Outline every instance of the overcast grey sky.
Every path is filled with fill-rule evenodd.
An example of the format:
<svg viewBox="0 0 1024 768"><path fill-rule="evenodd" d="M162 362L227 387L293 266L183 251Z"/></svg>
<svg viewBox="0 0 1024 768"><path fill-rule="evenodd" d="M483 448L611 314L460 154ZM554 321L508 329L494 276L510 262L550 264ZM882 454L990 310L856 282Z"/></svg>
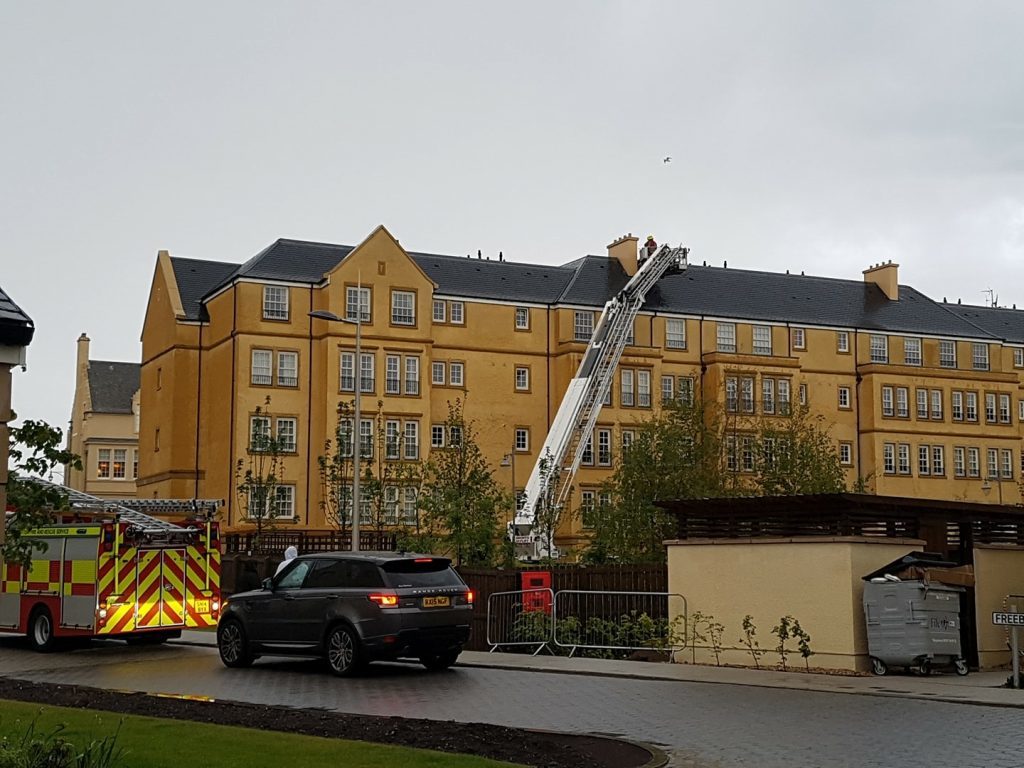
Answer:
<svg viewBox="0 0 1024 768"><path fill-rule="evenodd" d="M857 279L868 264L890 258L901 263L900 278L936 298L984 304L983 289L994 288L1002 305L1024 304L1024 8L1021 2L515 2L346 3L338 2L55 2L0 0L0 283L37 323L28 372L15 374L14 407L20 415L65 425L70 415L76 336L87 330L95 359L138 360L144 310L157 251L239 263L280 236L354 244L383 222L408 249L453 254L502 252L512 260L557 263L595 252L626 230L689 245L697 262L776 271L792 270Z"/></svg>

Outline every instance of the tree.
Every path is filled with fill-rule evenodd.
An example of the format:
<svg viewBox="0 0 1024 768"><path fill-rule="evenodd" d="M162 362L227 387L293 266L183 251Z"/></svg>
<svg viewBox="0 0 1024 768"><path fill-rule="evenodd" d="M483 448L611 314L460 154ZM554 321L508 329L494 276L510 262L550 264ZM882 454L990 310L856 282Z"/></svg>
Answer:
<svg viewBox="0 0 1024 768"><path fill-rule="evenodd" d="M653 502L659 499L712 497L732 494L732 480L725 467L723 449L725 443L724 422L716 403L680 400L669 405L650 419L635 426L633 443L620 454L613 476L604 487L612 501L587 511L589 527L595 532L584 554L584 559L590 562L620 561L631 562L663 562L665 554L662 542L672 534L675 520Z"/></svg>
<svg viewBox="0 0 1024 768"><path fill-rule="evenodd" d="M42 421L25 420L20 427L10 428L10 458L14 468L8 479L8 502L15 511L6 524L6 536L0 535L0 562L16 563L26 567L30 564L34 550L41 550L41 544L26 533L33 529L43 527L52 523L54 511L69 508L67 493L59 486L37 484L24 480L29 476L48 478L55 467L62 466L80 470L82 466L80 458L75 454L62 448L63 440L62 431Z"/></svg>
<svg viewBox="0 0 1024 768"><path fill-rule="evenodd" d="M448 415L443 427L449 438L445 447L433 449L424 468L420 507L425 511L425 529L436 537L434 544L444 552L452 555L457 565L490 565L495 558L499 533L498 516L500 511L507 508L509 501L494 480L492 472L477 443L474 424L464 418L463 405L460 400L448 403Z"/></svg>
<svg viewBox="0 0 1024 768"><path fill-rule="evenodd" d="M414 504L418 505L419 488L421 479L417 463L403 459L401 435L387 435L387 423L383 411L383 401L379 401L376 416L376 429L369 441L362 440L361 457L365 462L361 467L361 503L368 514L366 522L369 528L377 533L379 542L385 532L401 524L409 525L409 521L401 519L401 511L405 508L409 493L413 495ZM418 507L414 506L418 520Z"/></svg>
<svg viewBox="0 0 1024 768"><path fill-rule="evenodd" d="M274 432L273 415L270 411L270 396L265 399L265 406L256 408L251 419L250 438L246 458L239 458L236 467L236 490L239 504L244 511L244 519L256 526L257 543L265 530L273 528L276 518L280 516L279 489L282 483L283 467L282 455L288 446Z"/></svg>
<svg viewBox="0 0 1024 768"><path fill-rule="evenodd" d="M660 412L636 426L634 443L620 455L613 475L604 487L612 501L586 512L594 535L583 557L588 561L663 562L665 554L662 542L674 534L675 519L654 504L655 500L707 498L737 495L777 495L842 492L844 473L822 418L810 415L805 407L789 409L779 415L758 417L727 413L717 401L695 398L667 403Z"/></svg>
<svg viewBox="0 0 1024 768"><path fill-rule="evenodd" d="M329 438L324 442L324 453L317 458L321 489L321 499L319 505L327 521L337 528L343 538L348 531L351 523L353 455L353 445L352 404L343 401L338 403L337 410L338 421L335 430L333 440Z"/></svg>

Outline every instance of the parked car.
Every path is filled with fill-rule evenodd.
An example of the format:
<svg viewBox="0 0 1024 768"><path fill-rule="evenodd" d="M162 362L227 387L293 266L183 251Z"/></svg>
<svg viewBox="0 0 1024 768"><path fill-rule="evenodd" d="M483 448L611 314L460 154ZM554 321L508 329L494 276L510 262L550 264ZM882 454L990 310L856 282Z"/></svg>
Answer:
<svg viewBox="0 0 1024 768"><path fill-rule="evenodd" d="M224 605L216 636L222 662L229 667L246 667L261 655L324 656L332 673L348 676L370 661L413 657L430 670L443 670L455 663L470 633L473 593L444 557L400 552L337 552L298 556L259 589L233 595Z"/></svg>

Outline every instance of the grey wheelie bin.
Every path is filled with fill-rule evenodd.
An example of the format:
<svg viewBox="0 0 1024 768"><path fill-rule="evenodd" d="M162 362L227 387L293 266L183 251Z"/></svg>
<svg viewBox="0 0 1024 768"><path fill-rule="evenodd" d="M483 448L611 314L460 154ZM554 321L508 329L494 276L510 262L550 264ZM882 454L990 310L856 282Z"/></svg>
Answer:
<svg viewBox="0 0 1024 768"><path fill-rule="evenodd" d="M863 602L867 628L868 648L874 674L884 675L890 667L901 667L927 674L936 666L952 666L960 676L968 673L967 663L962 655L960 628L960 595L965 591L962 587L936 583L926 584L920 580L901 581L883 577L876 577L864 583Z"/></svg>

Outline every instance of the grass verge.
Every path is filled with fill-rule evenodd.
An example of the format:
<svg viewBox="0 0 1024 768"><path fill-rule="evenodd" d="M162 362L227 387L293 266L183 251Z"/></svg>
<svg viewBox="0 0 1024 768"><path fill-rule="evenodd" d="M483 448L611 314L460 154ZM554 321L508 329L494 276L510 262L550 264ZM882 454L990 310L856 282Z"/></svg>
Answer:
<svg viewBox="0 0 1024 768"><path fill-rule="evenodd" d="M34 719L36 734L51 733L56 726L64 725L61 736L81 747L113 734L121 723L117 744L125 753L120 765L129 768L179 768L183 765L224 768L279 768L283 765L301 765L305 768L395 768L508 768L511 764L474 757L337 739L332 739L141 716L122 716L112 713L44 706L0 699L0 737L18 741Z"/></svg>

